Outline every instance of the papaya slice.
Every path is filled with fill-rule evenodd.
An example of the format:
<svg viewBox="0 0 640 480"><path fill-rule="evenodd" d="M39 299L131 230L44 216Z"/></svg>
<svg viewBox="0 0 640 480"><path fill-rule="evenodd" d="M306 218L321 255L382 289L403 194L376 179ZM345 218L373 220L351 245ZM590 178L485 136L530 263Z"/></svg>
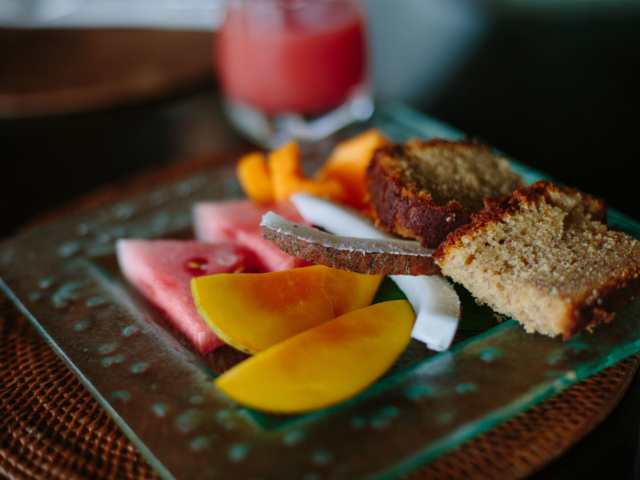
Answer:
<svg viewBox="0 0 640 480"><path fill-rule="evenodd" d="M406 300L381 303L351 312L286 340L242 362L226 372L215 380L216 387L242 405L261 410L288 414L301 413L331 406L352 397L370 385L390 368L408 345L416 314Z"/></svg>
<svg viewBox="0 0 640 480"><path fill-rule="evenodd" d="M241 187L249 199L259 203L270 203L274 201L273 183L266 158L261 152L252 152L242 157L238 162L236 168L236 174Z"/></svg>
<svg viewBox="0 0 640 480"><path fill-rule="evenodd" d="M196 277L191 282L192 295L199 313L216 335L226 343L239 350L251 354L261 351L294 335L351 311L370 305L383 276L366 275L338 270L322 266L311 266L285 271L255 274L224 274Z"/></svg>
<svg viewBox="0 0 640 480"><path fill-rule="evenodd" d="M269 152L269 168L273 184L274 197L276 201L281 201L288 200L291 195L295 193L307 193L322 197L327 197L337 201L341 201L345 195L344 187L337 181L332 179L322 180L313 180L305 178L302 171L299 149L295 142L289 142L280 148Z"/></svg>
<svg viewBox="0 0 640 480"><path fill-rule="evenodd" d="M306 178L303 173L298 145L294 142L290 142L268 153L268 161L262 152L253 152L241 158L236 166L236 173L241 186L248 198L260 203L288 200L291 195L297 193L309 193L320 197L324 197L362 209L368 208L368 192L365 177L365 171L375 150L388 142L378 129L370 129L337 145L323 166L313 179Z"/></svg>
<svg viewBox="0 0 640 480"><path fill-rule="evenodd" d="M378 129L372 128L361 133L336 145L331 154L321 168L316 176L318 180L326 182L331 180L339 182L343 187L345 191L344 203L358 209L365 209L368 205L368 187L366 181L366 169L371 160L375 150L388 144L387 140Z"/></svg>

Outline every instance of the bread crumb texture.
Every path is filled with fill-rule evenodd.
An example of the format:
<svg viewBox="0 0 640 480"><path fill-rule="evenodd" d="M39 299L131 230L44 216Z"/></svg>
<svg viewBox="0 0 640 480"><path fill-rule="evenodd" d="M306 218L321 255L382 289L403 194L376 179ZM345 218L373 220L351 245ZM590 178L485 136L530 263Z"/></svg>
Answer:
<svg viewBox="0 0 640 480"><path fill-rule="evenodd" d="M367 177L371 199L380 226L386 230L420 240L425 247L435 248L446 238L447 234L470 221L472 213L480 211L484 207L483 198L509 195L516 189L525 185L523 179L511 170L509 161L505 158L495 155L487 146L469 141L454 142L434 139L429 141L410 140L406 145L391 145L377 150L367 171Z"/></svg>
<svg viewBox="0 0 640 480"><path fill-rule="evenodd" d="M613 319L613 312L629 303L640 294L640 242L622 233L608 230L605 225L606 209L602 201L574 189L557 187L546 181L539 181L529 187L519 189L511 196L485 200L485 208L466 225L451 234L434 254L445 275L462 284L480 300L488 304L498 312L511 317L523 324L527 332L537 332L552 336L561 335L566 339L582 330Z"/></svg>

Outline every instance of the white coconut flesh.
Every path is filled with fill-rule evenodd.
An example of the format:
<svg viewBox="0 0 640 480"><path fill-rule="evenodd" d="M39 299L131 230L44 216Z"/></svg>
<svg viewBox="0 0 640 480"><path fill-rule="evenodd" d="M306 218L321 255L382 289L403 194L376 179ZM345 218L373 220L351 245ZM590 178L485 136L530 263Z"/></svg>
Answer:
<svg viewBox="0 0 640 480"><path fill-rule="evenodd" d="M416 313L416 320L411 337L423 342L432 350L443 351L449 348L457 331L461 309L460 300L452 285L444 278L437 276L417 276L391 275L390 277L404 293ZM336 235L370 239L397 240L394 235L380 230L367 218L356 212L327 200L307 194L296 194L290 198L305 221L322 228Z"/></svg>
<svg viewBox="0 0 640 480"><path fill-rule="evenodd" d="M263 216L260 226L287 235L291 235L307 242L319 244L325 247L341 251L358 252L385 253L394 255L431 256L434 250L425 248L415 241L395 239L388 240L382 239L374 239L336 235L289 221L275 213L270 211Z"/></svg>

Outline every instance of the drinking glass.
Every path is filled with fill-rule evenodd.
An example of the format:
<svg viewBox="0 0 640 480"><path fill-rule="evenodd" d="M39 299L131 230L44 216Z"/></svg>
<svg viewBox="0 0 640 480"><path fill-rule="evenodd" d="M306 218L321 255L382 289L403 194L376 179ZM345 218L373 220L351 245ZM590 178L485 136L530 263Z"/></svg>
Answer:
<svg viewBox="0 0 640 480"><path fill-rule="evenodd" d="M263 146L272 148L290 139L301 141L314 141L325 137L348 124L368 119L374 111L368 79L366 28L364 11L358 0L227 0L225 18L217 34L216 45L216 63L226 111L230 120L241 133Z"/></svg>

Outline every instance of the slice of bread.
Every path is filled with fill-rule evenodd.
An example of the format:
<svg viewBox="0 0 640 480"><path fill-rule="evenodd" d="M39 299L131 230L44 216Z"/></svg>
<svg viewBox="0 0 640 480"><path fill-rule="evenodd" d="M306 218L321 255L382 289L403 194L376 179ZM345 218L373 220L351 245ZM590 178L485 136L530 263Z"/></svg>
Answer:
<svg viewBox="0 0 640 480"><path fill-rule="evenodd" d="M483 207L483 198L509 195L516 189L525 185L524 180L510 169L510 162L505 158L495 155L487 146L469 141L456 142L435 139L428 141L411 140L405 145L392 145L377 150L367 170L367 178L371 201L374 207L379 227L406 237L419 239L424 247L435 248L446 238L447 234L470 221L472 213L480 211Z"/></svg>
<svg viewBox="0 0 640 480"><path fill-rule="evenodd" d="M602 201L570 188L559 188L546 181L539 181L529 187L519 189L510 197L485 200L486 206L471 222L451 234L434 255L444 274L461 283L481 301L487 303L498 312L511 317L523 324L528 332L537 332L552 336L561 335L565 339L600 322L612 320L614 312L640 295L640 242L622 233L608 230L604 223L606 211Z"/></svg>

